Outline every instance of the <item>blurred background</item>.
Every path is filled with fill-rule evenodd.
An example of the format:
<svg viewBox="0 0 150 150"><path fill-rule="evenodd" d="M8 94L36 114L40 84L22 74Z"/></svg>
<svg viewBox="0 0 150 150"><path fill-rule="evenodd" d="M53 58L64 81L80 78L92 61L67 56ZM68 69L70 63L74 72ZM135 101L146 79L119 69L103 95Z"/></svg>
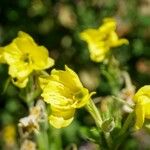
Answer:
<svg viewBox="0 0 150 150"><path fill-rule="evenodd" d="M55 68L59 69L63 69L65 64L66 64L77 72L84 85L92 91L97 91L97 95L106 95L110 94L109 87L106 82L100 80L100 76L99 65L91 61L89 55L87 44L79 39L79 33L87 28L93 27L97 28L102 23L102 19L106 17L115 17L117 21L117 32L120 37L128 38L130 44L127 47L126 45L113 49L113 53L120 63L120 68L129 72L133 83L137 88L150 83L150 0L58 0L0 0L0 46L4 46L17 36L19 30L29 33L39 45L43 45L48 48L51 57L55 59ZM18 90L17 88L10 84L5 92L3 90L7 82L8 75L7 74L7 67L1 64L0 69L0 129L0 137L4 137L0 140L0 149L8 149L7 144L9 138L4 138L7 137L11 137L11 135L3 134L8 130L13 135L11 139L13 143L17 138L16 128L19 118L26 116L28 114L27 107L24 101L20 100L17 94ZM51 142L53 146L51 149L60 149L56 146L60 145L65 148L75 142L81 149L91 146L91 150L93 150L95 145L88 145L85 141L87 140L88 134L96 138L98 133L88 131L88 129L81 127L86 123L90 126L92 125L86 121L90 118L83 117L85 112L79 110L80 115L76 116L76 120L70 127L55 132L59 132L59 133L52 135ZM125 149L129 149L136 148L137 142L131 140ZM57 139L60 134L62 139L64 137L63 142ZM10 128L4 128L10 125Z"/></svg>

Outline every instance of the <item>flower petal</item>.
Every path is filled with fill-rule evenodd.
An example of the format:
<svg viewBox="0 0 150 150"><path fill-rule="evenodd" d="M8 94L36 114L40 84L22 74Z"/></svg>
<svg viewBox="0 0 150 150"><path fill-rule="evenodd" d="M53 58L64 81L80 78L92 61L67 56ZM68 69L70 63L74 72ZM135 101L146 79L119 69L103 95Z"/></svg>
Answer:
<svg viewBox="0 0 150 150"><path fill-rule="evenodd" d="M12 77L12 80L13 84L21 88L24 88L26 85L28 81L28 78L21 78L16 80L16 82Z"/></svg>
<svg viewBox="0 0 150 150"><path fill-rule="evenodd" d="M138 105L137 107L136 105L135 111L136 115L136 119L135 128L137 130L141 128L142 128L145 118L145 111L143 106L142 105Z"/></svg>
<svg viewBox="0 0 150 150"><path fill-rule="evenodd" d="M59 128L57 129L62 128L67 126L73 121L73 117L66 120L62 117L58 117L51 115L50 114L49 119L50 124L56 128Z"/></svg>

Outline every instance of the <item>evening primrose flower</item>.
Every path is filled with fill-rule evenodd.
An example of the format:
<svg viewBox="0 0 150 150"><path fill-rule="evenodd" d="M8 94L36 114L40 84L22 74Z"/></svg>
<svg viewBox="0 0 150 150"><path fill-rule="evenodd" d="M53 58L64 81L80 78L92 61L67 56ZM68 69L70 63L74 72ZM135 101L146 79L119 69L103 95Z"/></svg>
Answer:
<svg viewBox="0 0 150 150"><path fill-rule="evenodd" d="M0 48L1 53L0 60L2 57L9 66L9 74L12 78L13 83L17 86L21 88L25 87L28 81L28 76L34 71L38 71L46 69L54 65L54 60L48 56L48 50L43 46L38 46L32 38L31 36L24 32L20 31L18 34L18 37L13 40L9 45Z"/></svg>
<svg viewBox="0 0 150 150"><path fill-rule="evenodd" d="M135 103L135 112L136 116L135 129L137 130L141 128L142 128L145 119L150 119L150 85L147 85L139 89L133 98Z"/></svg>
<svg viewBox="0 0 150 150"><path fill-rule="evenodd" d="M51 114L50 112L49 120L50 124L56 128L60 128L68 126L72 121L74 117L75 110L84 106L87 104L92 94L89 93L88 89L84 88L77 75L74 71L69 68L70 67L65 66L65 71L61 70L57 70L53 69L50 76L46 78L39 77L41 78L39 78L41 89L42 87L43 92L41 96L44 98L44 101L50 104Z"/></svg>
<svg viewBox="0 0 150 150"><path fill-rule="evenodd" d="M14 145L15 143L16 133L15 126L11 124L10 124L6 126L5 127L3 130L3 138L5 142L6 145L10 147Z"/></svg>
<svg viewBox="0 0 150 150"><path fill-rule="evenodd" d="M128 40L124 39L119 39L119 38L115 30L116 30L116 21L112 18L107 18L103 20L103 24L97 29L90 28L83 31L80 35L81 39L87 42L88 43L89 53L90 51L90 56L91 60L95 61L96 62L101 62L106 58L107 54L112 47L116 47L121 45L124 44L128 44Z"/></svg>

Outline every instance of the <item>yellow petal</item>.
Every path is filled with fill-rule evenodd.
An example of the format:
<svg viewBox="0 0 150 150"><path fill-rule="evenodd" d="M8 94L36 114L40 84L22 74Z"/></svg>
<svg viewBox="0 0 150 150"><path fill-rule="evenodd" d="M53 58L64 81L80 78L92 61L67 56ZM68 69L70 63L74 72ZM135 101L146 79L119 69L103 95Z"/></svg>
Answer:
<svg viewBox="0 0 150 150"><path fill-rule="evenodd" d="M24 78L28 76L29 76L29 75L32 71L33 69L31 65L29 66L27 63L19 62L20 61L13 63L9 66L9 76L10 74L13 78L17 77L19 79L20 78Z"/></svg>
<svg viewBox="0 0 150 150"><path fill-rule="evenodd" d="M60 108L67 109L71 108L72 106L73 100L70 99L65 97L58 93L52 93L52 91L49 95L48 93L44 91L41 96L44 98L44 101L54 106L56 106Z"/></svg>
<svg viewBox="0 0 150 150"><path fill-rule="evenodd" d="M28 80L28 78L24 78L20 79L22 78L18 79L15 79L15 81L12 77L12 80L13 84L20 88L24 88L27 84Z"/></svg>
<svg viewBox="0 0 150 150"><path fill-rule="evenodd" d="M89 44L95 42L97 42L103 39L104 35L102 33L101 37L100 34L98 30L97 29L93 29L89 28L91 29L87 29L80 33L80 38L85 41Z"/></svg>
<svg viewBox="0 0 150 150"><path fill-rule="evenodd" d="M72 118L73 115L74 117L75 109L70 107L71 108L65 109L62 108L64 107L59 108L61 107L57 107L57 105L53 106L51 105L50 109L51 107L51 115L52 115L56 117L62 117L66 120L70 118Z"/></svg>
<svg viewBox="0 0 150 150"><path fill-rule="evenodd" d="M116 24L116 20L114 18L110 17L107 17L103 19L103 23L111 23Z"/></svg>
<svg viewBox="0 0 150 150"><path fill-rule="evenodd" d="M49 80L49 75L48 77L46 76L40 76L38 79L40 86L42 89L43 91L44 89L47 85L50 79Z"/></svg>
<svg viewBox="0 0 150 150"><path fill-rule="evenodd" d="M91 94L89 94L89 92L86 88L82 88L79 92L75 93L73 98L75 102L72 106L72 107L76 108L80 108L87 104L90 99L90 98L93 93Z"/></svg>
<svg viewBox="0 0 150 150"><path fill-rule="evenodd" d="M65 68L66 71L61 70L57 70L53 69L51 73L52 78L58 82L62 83L65 87L67 87L72 91L76 91L76 89L81 88L83 87L76 73L68 67L66 65Z"/></svg>
<svg viewBox="0 0 150 150"><path fill-rule="evenodd" d="M12 43L4 47L4 58L9 65L10 65L18 60L22 59L21 58L21 52L16 45L17 44Z"/></svg>
<svg viewBox="0 0 150 150"><path fill-rule="evenodd" d="M143 106L141 105L137 105L139 106L136 106L135 110L136 116L135 129L138 130L141 128L142 128L145 118L145 110Z"/></svg>
<svg viewBox="0 0 150 150"><path fill-rule="evenodd" d="M15 142L16 138L15 140L16 136L16 132L15 125L11 124L10 124L6 126L5 126L2 132L3 133L1 137L3 137L3 139L6 145L7 143L10 147L10 145L15 145L16 140Z"/></svg>
<svg viewBox="0 0 150 150"><path fill-rule="evenodd" d="M144 105L145 109L144 107L145 111L145 118L150 119L150 103L147 103Z"/></svg>
<svg viewBox="0 0 150 150"><path fill-rule="evenodd" d="M73 117L66 120L62 117L58 117L51 115L49 117L49 121L52 126L59 129L60 128L66 127L67 126L73 121Z"/></svg>
<svg viewBox="0 0 150 150"><path fill-rule="evenodd" d="M111 47L115 47L120 46L124 44L129 44L128 40L126 39L119 39L118 35L114 32L111 32L108 40L108 43L110 43Z"/></svg>
<svg viewBox="0 0 150 150"><path fill-rule="evenodd" d="M147 96L149 99L150 102L150 85L146 85L144 86L137 91L137 92L133 98L133 100L137 103L139 103L139 99L140 101L142 100L138 98L141 96ZM148 100L147 98L146 102ZM144 100L144 99L143 98L143 100Z"/></svg>
<svg viewBox="0 0 150 150"><path fill-rule="evenodd" d="M53 66L55 63L54 59L53 59L49 57L48 56L47 61L45 65L45 69L46 69Z"/></svg>
<svg viewBox="0 0 150 150"><path fill-rule="evenodd" d="M69 88L65 87L62 83L52 80L52 78L49 78L49 80L47 84L45 86L44 88L44 80L43 81L43 92L41 96L45 98L44 99L46 102L51 104L52 105L58 105L68 107L69 104L70 106L73 102L73 100L71 100L72 96L71 94L72 94ZM46 80L45 82L46 84Z"/></svg>
<svg viewBox="0 0 150 150"><path fill-rule="evenodd" d="M111 32L116 30L116 23L115 19L111 18L106 18L103 20L103 24L98 28L100 29L98 29L100 33L105 34L109 34Z"/></svg>
<svg viewBox="0 0 150 150"><path fill-rule="evenodd" d="M91 44L93 43L89 44L88 48L89 47L91 61L92 60L96 62L101 62L105 59L106 55L109 50L109 47L103 42L97 42L99 43L94 42L96 43Z"/></svg>
<svg viewBox="0 0 150 150"><path fill-rule="evenodd" d="M31 53L32 60L34 63L33 62L34 68L34 70L41 70L46 69L53 66L54 64L54 60L48 56L48 52L47 48L46 48L43 46L39 46L37 47L38 46L34 47L34 51L33 49Z"/></svg>
<svg viewBox="0 0 150 150"><path fill-rule="evenodd" d="M135 102L135 107L136 119L135 128L138 129L142 128L145 118L148 119L150 119L150 85L147 85L139 89L133 98Z"/></svg>
<svg viewBox="0 0 150 150"><path fill-rule="evenodd" d="M31 41L29 42L33 42L34 44L34 41L32 37L28 34L22 31L19 31L18 33L18 37L21 38L27 39Z"/></svg>

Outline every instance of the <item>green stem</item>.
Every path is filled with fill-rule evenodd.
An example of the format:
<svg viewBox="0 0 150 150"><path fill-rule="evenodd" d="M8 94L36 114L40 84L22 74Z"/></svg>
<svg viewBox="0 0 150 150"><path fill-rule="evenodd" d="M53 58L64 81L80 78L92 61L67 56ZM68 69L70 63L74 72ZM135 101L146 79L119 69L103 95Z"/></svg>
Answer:
<svg viewBox="0 0 150 150"><path fill-rule="evenodd" d="M102 118L97 108L92 100L90 99L89 103L86 105L86 108L93 118L98 128L101 130L102 120ZM110 150L112 147L111 148L112 145L112 140L109 132L105 132L103 131L107 144Z"/></svg>
<svg viewBox="0 0 150 150"><path fill-rule="evenodd" d="M48 136L46 130L44 131L40 131L40 133L36 135L36 139L38 144L38 149L41 150L45 150L49 149L49 145Z"/></svg>
<svg viewBox="0 0 150 150"><path fill-rule="evenodd" d="M129 73L125 71L122 72L122 73L124 77L126 87L128 88L126 89L133 90L134 88L134 87L131 80Z"/></svg>
<svg viewBox="0 0 150 150"><path fill-rule="evenodd" d="M112 150L112 146L113 142L111 137L110 132L104 132L105 137L107 144L110 150L111 148Z"/></svg>
<svg viewBox="0 0 150 150"><path fill-rule="evenodd" d="M38 146L38 150L45 150L49 149L49 138L48 131L49 125L47 119L45 119L44 122L40 123L39 126L40 124L40 129L39 133L35 134L36 138L36 141Z"/></svg>
<svg viewBox="0 0 150 150"><path fill-rule="evenodd" d="M117 144L115 148L115 150L118 150L121 144L128 134L128 132L127 131L133 119L134 113L130 113L125 121L121 130L118 135L119 139L120 142L118 143Z"/></svg>
<svg viewBox="0 0 150 150"><path fill-rule="evenodd" d="M133 106L132 105L128 103L124 100L118 97L114 96L112 96L112 98L123 104L128 106L129 108L134 109L132 108Z"/></svg>
<svg viewBox="0 0 150 150"><path fill-rule="evenodd" d="M111 75L108 71L104 70L102 70L103 75L105 76L108 81L109 84L111 88L113 94L116 95L117 95L118 91L118 86L117 88L116 83L117 83L113 75Z"/></svg>
<svg viewBox="0 0 150 150"><path fill-rule="evenodd" d="M90 99L89 103L86 105L86 108L93 118L98 128L101 129L102 121L101 115L100 114L97 108L92 100Z"/></svg>
<svg viewBox="0 0 150 150"><path fill-rule="evenodd" d="M4 87L4 88L1 94L2 95L5 93L8 87L11 80L10 76L6 81Z"/></svg>
<svg viewBox="0 0 150 150"><path fill-rule="evenodd" d="M120 136L126 133L127 130L129 126L133 119L133 113L130 113L127 118L119 134L119 136Z"/></svg>

